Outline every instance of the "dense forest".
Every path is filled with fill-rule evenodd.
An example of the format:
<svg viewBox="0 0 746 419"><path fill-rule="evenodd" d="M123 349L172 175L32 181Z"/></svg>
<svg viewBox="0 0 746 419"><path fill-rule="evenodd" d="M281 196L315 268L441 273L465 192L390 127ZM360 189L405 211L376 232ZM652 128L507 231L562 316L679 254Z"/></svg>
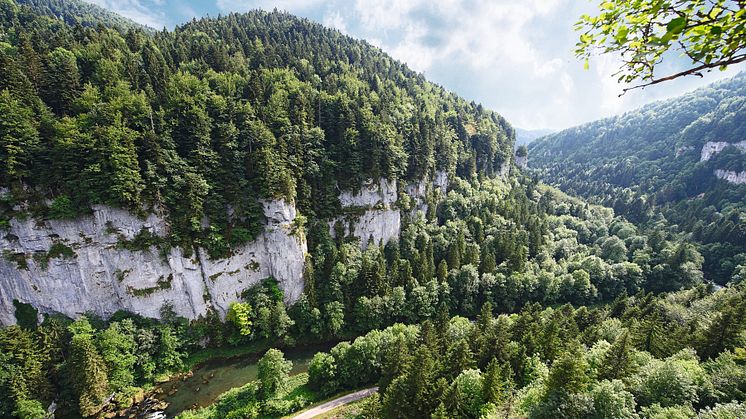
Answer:
<svg viewBox="0 0 746 419"><path fill-rule="evenodd" d="M417 325L396 325L368 333L350 342L340 343L328 352L318 352L311 362L309 373L289 380L281 351L272 350L262 359L275 374L226 393L212 406L181 415L186 419L277 416L304 404L304 397L331 394L377 383L380 393L368 399L352 417L373 418L487 418L688 418L717 419L745 417L746 405L742 402L746 385L746 351L735 343L744 329L744 291L741 287L715 292L699 287L657 297L641 294L621 298L602 308L560 306L545 308L531 303L515 314L494 316L492 304L485 302L475 322L461 316L449 317L445 310Z"/></svg>
<svg viewBox="0 0 746 419"><path fill-rule="evenodd" d="M373 46L287 13L258 11L190 22L169 31L151 31L82 2L0 0L0 233L14 216L69 220L89 212L92 204L107 204L141 214L156 212L167 215L171 227L168 238L142 237L138 246L204 247L214 259L229 255L233 247L251 241L263 227L260 199L293 201L307 222L304 227L308 245L302 298L286 307L282 288L271 277L245 290L222 319L216 311L192 321L177 316L166 303L158 320L120 311L106 320L90 314L74 319L36 311L31 305L15 302L17 324L0 329L0 417L43 418L48 405L56 406L56 417L111 416L141 399L158 381L193 367L205 354L244 347L264 354L258 364L258 380L224 394L213 406L183 413L185 418L282 417L338 393L377 384L381 391L364 402L359 417L536 417L737 417L746 414L745 267L733 268L724 288L705 283L706 260L701 246L690 243L690 234L663 218L645 217L568 195L511 166L515 131L501 116L434 85ZM386 178L411 182L432 178L437 170L449 174L448 194L428 196L427 211L413 211L413 201L400 191L396 207L404 213L399 239L362 246L356 237L330 233L329 218L340 213L339 189L357 189L367 179ZM290 366L278 349L315 342L342 342L314 357L308 373L289 376Z"/></svg>
<svg viewBox="0 0 746 419"><path fill-rule="evenodd" d="M0 79L0 108L5 116L0 127L0 186L7 188L0 210L0 224L20 212L51 218L73 218L97 202L139 211L167 212L172 226L170 242L188 248L199 244L216 257L229 253L231 247L251 240L262 227L260 198L277 198L294 201L301 213L310 218L327 217L339 211L338 189L356 187L370 178L418 180L440 170L468 178L479 172L488 176L510 162L513 130L502 117L432 84L372 46L306 20L278 12L258 12L190 22L170 32L149 33L137 27L70 25L46 14L58 2L33 1L33 8L5 0L0 3L0 62L4 70ZM210 223L206 228L200 221L206 216Z"/></svg>
<svg viewBox="0 0 746 419"><path fill-rule="evenodd" d="M180 371L187 356L207 347L224 347L261 342L289 345L299 342L338 340L401 322L412 324L457 315L477 318L487 307L490 313L516 313L526 308L570 303L578 307L617 304L629 295L650 299L645 292L669 292L702 284L701 257L694 247L659 229L647 235L628 222L614 215L610 209L592 205L525 178L458 181L428 220L422 212L408 222L399 239L383 247L370 245L363 252L354 238L331 238L327 228L311 228L308 233L313 248L306 266L306 290L300 301L286 309L282 302L282 290L271 280L247 290L240 301L233 304L224 323L216 314L190 322L176 317L165 308L162 323L121 313L106 321L92 317L73 321L52 316L37 326L37 313L28 306L18 305L19 325L1 330L2 353L15 354L3 369L1 392L18 406L56 399L59 406L92 415L100 411L111 392L117 395L106 408L126 407L138 391L160 374ZM283 415L303 406L291 403L271 415ZM741 321L733 329L732 345L738 345ZM339 386L352 388L363 383L341 379ZM11 401L4 412L15 411ZM712 292L700 286L701 294Z"/></svg>
<svg viewBox="0 0 746 419"><path fill-rule="evenodd" d="M708 142L738 143L746 139L746 73L741 73L734 78L719 82L679 97L647 105L635 111L568 129L533 142L529 147L530 165L541 179L567 192L610 207L634 222L654 225L661 222L661 216L679 231L689 233L689 239L701 244L700 249L705 257L705 271L707 278L722 284L727 283L740 266L746 266L746 220L742 217L746 207L746 185L732 184L718 178L712 173L717 169L739 172L746 170L746 154L735 147L727 147L707 160L701 161L703 146Z"/></svg>

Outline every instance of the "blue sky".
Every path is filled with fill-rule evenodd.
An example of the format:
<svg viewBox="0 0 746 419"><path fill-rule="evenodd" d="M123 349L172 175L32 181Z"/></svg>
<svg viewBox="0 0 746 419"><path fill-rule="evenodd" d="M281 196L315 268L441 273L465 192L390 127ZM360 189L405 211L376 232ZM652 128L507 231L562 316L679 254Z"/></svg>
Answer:
<svg viewBox="0 0 746 419"><path fill-rule="evenodd" d="M572 52L577 36L571 27L581 13L592 13L598 0L206 0L192 1L170 0L87 0L139 22L159 29L165 26L170 29L195 17L241 12L258 8L268 10L276 8L331 26L353 37L365 39L444 87L500 113L516 126L528 129L548 128L560 129L630 110L652 101L672 97L719 79L732 76L746 68L743 63L724 72L714 71L703 79L691 77L628 93L619 99L622 87L611 76L618 66L617 57L605 56L592 60L590 70L584 70L582 63L575 59ZM686 61L675 59L664 70L674 70L685 65Z"/></svg>

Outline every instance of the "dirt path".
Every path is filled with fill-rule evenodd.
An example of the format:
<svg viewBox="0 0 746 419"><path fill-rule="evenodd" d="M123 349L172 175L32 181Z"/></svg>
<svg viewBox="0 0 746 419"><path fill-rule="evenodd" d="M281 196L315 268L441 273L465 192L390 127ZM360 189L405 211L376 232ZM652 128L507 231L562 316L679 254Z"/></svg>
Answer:
<svg viewBox="0 0 746 419"><path fill-rule="evenodd" d="M335 399L312 408L303 412L298 415L293 417L293 419L310 419L322 414L326 413L338 407L361 399L369 396L378 391L378 387L367 388Z"/></svg>

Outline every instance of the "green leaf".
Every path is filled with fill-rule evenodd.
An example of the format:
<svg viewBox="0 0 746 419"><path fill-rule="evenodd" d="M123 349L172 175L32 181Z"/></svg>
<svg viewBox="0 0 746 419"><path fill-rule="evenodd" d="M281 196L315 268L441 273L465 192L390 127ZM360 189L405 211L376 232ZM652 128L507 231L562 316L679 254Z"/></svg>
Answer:
<svg viewBox="0 0 746 419"><path fill-rule="evenodd" d="M620 26L617 31L616 37L616 41L620 43L624 43L626 41L629 30L626 26Z"/></svg>
<svg viewBox="0 0 746 419"><path fill-rule="evenodd" d="M686 17L679 17L671 20L667 25L667 32L673 34L678 34L682 32L686 26Z"/></svg>
<svg viewBox="0 0 746 419"><path fill-rule="evenodd" d="M589 70L589 61L586 59L584 62L584 70Z"/></svg>

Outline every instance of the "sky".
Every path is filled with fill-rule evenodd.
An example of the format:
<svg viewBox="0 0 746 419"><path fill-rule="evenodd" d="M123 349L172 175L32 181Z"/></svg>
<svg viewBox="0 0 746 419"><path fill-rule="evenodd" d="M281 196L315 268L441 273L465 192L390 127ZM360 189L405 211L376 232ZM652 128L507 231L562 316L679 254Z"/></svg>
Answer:
<svg viewBox="0 0 746 419"><path fill-rule="evenodd" d="M282 10L322 23L355 38L366 40L443 87L500 113L514 125L526 129L561 129L631 110L651 101L673 97L746 69L744 62L723 72L716 70L702 78L689 77L629 92L619 98L623 87L611 76L620 65L616 56L603 56L592 59L588 71L572 53L578 36L572 27L582 13L593 13L599 0L207 0L192 1L172 0L88 0L140 23L159 29L171 29L196 17L224 15L233 12L245 12L253 9ZM686 67L686 60L676 57L661 67L661 75Z"/></svg>

